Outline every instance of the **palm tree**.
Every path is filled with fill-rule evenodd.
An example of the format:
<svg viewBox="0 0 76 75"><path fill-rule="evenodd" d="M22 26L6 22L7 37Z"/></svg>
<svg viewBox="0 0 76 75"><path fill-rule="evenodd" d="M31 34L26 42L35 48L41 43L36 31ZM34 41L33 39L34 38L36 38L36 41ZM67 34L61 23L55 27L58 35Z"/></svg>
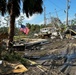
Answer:
<svg viewBox="0 0 76 75"><path fill-rule="evenodd" d="M0 11L3 17L5 13L8 12L10 16L10 26L9 39L9 46L11 46L10 42L14 41L13 40L14 34L15 20L20 14L20 9L21 11L20 6L21 8L21 3L24 3L22 4L23 6L22 5L23 9L22 9L24 14L25 12L27 17L31 16L36 13L42 13L43 9L42 10L42 5L43 1L41 0L0 0Z"/></svg>

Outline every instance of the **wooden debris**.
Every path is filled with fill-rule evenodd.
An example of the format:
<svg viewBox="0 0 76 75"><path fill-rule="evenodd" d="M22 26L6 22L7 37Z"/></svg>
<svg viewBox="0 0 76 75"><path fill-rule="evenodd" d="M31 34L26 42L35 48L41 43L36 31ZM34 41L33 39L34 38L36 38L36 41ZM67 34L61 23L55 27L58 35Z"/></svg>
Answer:
<svg viewBox="0 0 76 75"><path fill-rule="evenodd" d="M17 65L16 65L12 71L14 73L22 73L28 71L28 69L24 66L21 64Z"/></svg>

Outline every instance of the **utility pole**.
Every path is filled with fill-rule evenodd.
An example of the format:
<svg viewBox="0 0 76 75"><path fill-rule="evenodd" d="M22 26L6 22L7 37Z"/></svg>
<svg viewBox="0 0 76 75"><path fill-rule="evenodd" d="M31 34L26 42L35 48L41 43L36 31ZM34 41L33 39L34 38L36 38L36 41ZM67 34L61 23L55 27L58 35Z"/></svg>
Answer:
<svg viewBox="0 0 76 75"><path fill-rule="evenodd" d="M51 23L51 12L49 12L50 20L50 25Z"/></svg>
<svg viewBox="0 0 76 75"><path fill-rule="evenodd" d="M1 19L0 21L0 27L1 25Z"/></svg>
<svg viewBox="0 0 76 75"><path fill-rule="evenodd" d="M56 9L55 10L56 14L56 15L58 19L58 15Z"/></svg>
<svg viewBox="0 0 76 75"><path fill-rule="evenodd" d="M70 0L66 0L66 24L68 27L68 11L70 6L69 5Z"/></svg>
<svg viewBox="0 0 76 75"><path fill-rule="evenodd" d="M44 26L46 26L46 7L44 5Z"/></svg>
<svg viewBox="0 0 76 75"><path fill-rule="evenodd" d="M56 9L55 10L57 18L57 21L55 22L58 22L58 18L59 20L58 15ZM58 27L60 26L56 25L57 28L60 28Z"/></svg>

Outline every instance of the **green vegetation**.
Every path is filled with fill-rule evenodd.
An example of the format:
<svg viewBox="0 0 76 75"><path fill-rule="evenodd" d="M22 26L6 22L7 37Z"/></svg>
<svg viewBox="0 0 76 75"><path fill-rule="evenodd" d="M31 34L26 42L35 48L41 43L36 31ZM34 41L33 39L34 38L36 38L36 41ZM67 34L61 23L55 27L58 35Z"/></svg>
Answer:
<svg viewBox="0 0 76 75"><path fill-rule="evenodd" d="M31 16L36 13L42 13L43 9L42 7L43 1L44 0L32 0L32 3L31 0L0 0L0 12L3 17L5 13L6 14L7 11L10 17L10 25L9 36L9 47L11 47L11 43L10 42L13 42L14 34L15 26L15 22L16 18L20 15L20 11L24 11L22 12L25 13L27 17ZM21 8L21 2L23 6L22 5L23 9L22 7L23 10L19 9ZM29 10L28 11L28 9L29 9Z"/></svg>
<svg viewBox="0 0 76 75"><path fill-rule="evenodd" d="M19 53L20 52L15 52L9 53L8 51L4 51L4 52L0 59L6 61L14 63L15 62L20 62L24 65L29 65L30 63L28 60L22 57L23 54Z"/></svg>

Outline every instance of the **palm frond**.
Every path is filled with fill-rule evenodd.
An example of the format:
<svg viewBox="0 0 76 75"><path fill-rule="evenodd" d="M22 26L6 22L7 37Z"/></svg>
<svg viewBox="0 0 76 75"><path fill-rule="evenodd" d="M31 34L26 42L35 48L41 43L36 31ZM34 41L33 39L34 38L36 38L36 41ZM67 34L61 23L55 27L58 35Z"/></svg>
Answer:
<svg viewBox="0 0 76 75"><path fill-rule="evenodd" d="M8 0L8 3L7 8L10 15L12 9L13 12L12 12L16 18L17 17L20 15L20 0Z"/></svg>
<svg viewBox="0 0 76 75"><path fill-rule="evenodd" d="M43 1L41 0L23 0L23 12L24 14L25 12L27 17L31 16L35 13L42 13L43 9L42 10L42 5Z"/></svg>
<svg viewBox="0 0 76 75"><path fill-rule="evenodd" d="M4 16L4 15L6 12L6 7L7 3L6 5L6 0L0 0L0 11L3 16Z"/></svg>
<svg viewBox="0 0 76 75"><path fill-rule="evenodd" d="M43 1L41 0L36 0L34 7L34 12L37 13L42 13L43 9L42 8Z"/></svg>

